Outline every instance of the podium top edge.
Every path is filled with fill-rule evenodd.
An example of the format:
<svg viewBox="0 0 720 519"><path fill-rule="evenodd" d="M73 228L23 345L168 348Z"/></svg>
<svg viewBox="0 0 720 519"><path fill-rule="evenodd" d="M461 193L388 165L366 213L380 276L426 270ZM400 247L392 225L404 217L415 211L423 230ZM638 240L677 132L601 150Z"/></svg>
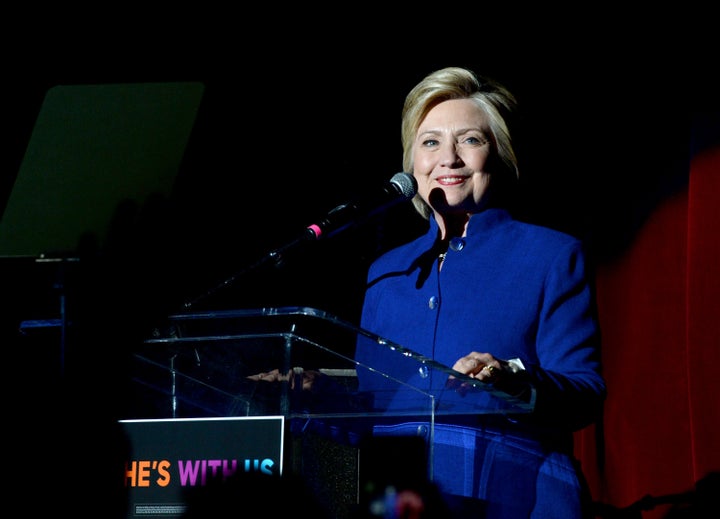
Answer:
<svg viewBox="0 0 720 519"><path fill-rule="evenodd" d="M39 263L50 263L73 262L79 262L81 258L74 256L52 255L39 254L39 255L0 255L0 261L32 262Z"/></svg>

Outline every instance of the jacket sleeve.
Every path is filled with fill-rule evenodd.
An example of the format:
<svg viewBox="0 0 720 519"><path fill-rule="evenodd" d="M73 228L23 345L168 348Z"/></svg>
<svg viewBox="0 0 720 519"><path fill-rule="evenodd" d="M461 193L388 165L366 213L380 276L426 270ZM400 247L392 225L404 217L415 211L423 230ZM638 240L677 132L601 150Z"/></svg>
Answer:
<svg viewBox="0 0 720 519"><path fill-rule="evenodd" d="M525 377L536 387L534 420L540 423L571 430L579 430L600 418L607 389L601 373L601 338L592 276L588 271L584 251L580 242L574 242L565 247L555 258L547 272L537 331L536 343L538 364L526 365Z"/></svg>

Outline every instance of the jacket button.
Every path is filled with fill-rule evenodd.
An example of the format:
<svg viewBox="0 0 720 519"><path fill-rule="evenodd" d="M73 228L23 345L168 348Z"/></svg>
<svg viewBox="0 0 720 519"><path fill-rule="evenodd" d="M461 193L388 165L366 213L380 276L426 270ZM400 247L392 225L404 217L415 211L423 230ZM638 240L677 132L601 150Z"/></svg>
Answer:
<svg viewBox="0 0 720 519"><path fill-rule="evenodd" d="M428 302L429 309L435 309L437 308L439 304L439 300L437 296L431 296Z"/></svg>
<svg viewBox="0 0 720 519"><path fill-rule="evenodd" d="M465 243L464 239L455 237L451 239L449 244L449 248L452 250L457 252L463 250Z"/></svg>

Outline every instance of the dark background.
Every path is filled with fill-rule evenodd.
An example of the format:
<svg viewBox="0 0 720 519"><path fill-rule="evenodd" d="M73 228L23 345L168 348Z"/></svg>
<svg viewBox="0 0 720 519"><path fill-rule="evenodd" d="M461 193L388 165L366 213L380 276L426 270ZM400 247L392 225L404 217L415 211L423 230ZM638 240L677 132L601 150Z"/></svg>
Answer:
<svg viewBox="0 0 720 519"><path fill-rule="evenodd" d="M423 227L408 204L389 211L370 224L294 250L281 267L247 268L300 235L305 227L337 205L382 184L401 169L400 113L406 92L428 72L449 65L466 66L504 82L519 98L523 122L517 135L521 164L521 218L572 233L587 241L597 262L607 262L620 255L657 203L685 186L691 142L691 122L718 113L717 44L708 32L678 12L656 20L648 12L631 21L623 11L571 15L570 23L551 16L549 22L522 10L524 27L516 17L441 20L433 27L415 27L407 35L393 28L387 43L376 34L375 18L358 35L346 33L349 15L332 19L333 30L296 22L290 34L272 20L216 13L179 21L154 17L141 29L120 23L111 13L82 24L52 23L52 13L6 45L3 86L1 203L7 198L45 94L54 85L142 82L200 81L207 87L171 199L160 211L149 211L113 240L100 257L85 258L58 284L57 271L7 260L2 266L3 330L9 387L17 396L7 402L9 414L34 417L18 435L50 429L56 438L38 453L51 461L59 449L69 456L113 456L113 449L89 447L115 433L113 419L125 413L127 352L162 318L226 279L235 278L231 286L203 301L203 306L228 308L295 305L317 307L353 321L358 319L366 266L383 249L415 236ZM61 288L75 327L61 352L56 329L29 337L16 334L20 321L56 316ZM125 10L120 19L144 19L145 13ZM283 10L285 23L295 15Z"/></svg>
<svg viewBox="0 0 720 519"><path fill-rule="evenodd" d="M448 65L463 65L503 81L518 96L522 110L520 131L516 134L521 159L522 199L519 216L587 238L602 259L612 257L625 245L655 202L680 185L690 146L690 119L717 109L714 74L701 49L695 55L669 42L663 47L577 50L570 42L542 42L518 56L492 54L474 59L421 60L417 63L348 58L345 62L319 58L248 59L236 64L232 48L184 56L181 49L155 56L148 52L94 62L46 48L49 54L24 63L4 82L5 97L9 110L4 120L6 140L0 202L9 194L45 92L54 85L137 82L200 81L206 90L178 177L169 219L139 246L133 256L139 263L159 268L169 278L162 290L175 299L191 298L298 236L302 229L332 208L382 184L401 169L400 112L405 94L427 72ZM387 217L390 232L364 229L312 247L286 266L301 271L279 281L273 276L263 287L263 296L289 291L288 283L300 283L300 297L282 301L332 307L346 294L353 300L357 273L377 251L376 232L393 242L395 230L405 224ZM259 283L257 275L253 280L241 279L237 286ZM250 299L246 289L237 303Z"/></svg>
<svg viewBox="0 0 720 519"><path fill-rule="evenodd" d="M406 92L429 71L449 65L465 66L504 82L518 97L521 109L516 138L521 164L521 200L517 216L585 238L599 262L619 255L657 202L685 185L690 147L690 123L718 110L712 46L657 29L640 40L623 22L597 29L545 26L527 32L523 45L509 46L487 33L470 51L432 45L432 53L414 49L409 59L391 47L346 39L300 39L281 46L282 52L260 51L267 42L241 34L200 41L180 28L156 34L95 30L89 39L56 28L44 46L8 57L3 90L7 110L3 122L6 143L0 200L5 203L46 92L55 85L197 81L206 87L171 199L113 228L100 260L86 258L61 286L70 291L68 312L87 312L89 321L143 334L160 318L201 297L201 307L250 307L292 305L317 307L353 321L358 318L366 266L382 250L421 232L423 225L408 203L386 212L367 225L292 250L280 267L250 268L270 252L295 240L308 226L337 205L376 189L401 169L400 113ZM14 319L37 318L39 304L51 315L57 299L55 271L9 262L4 270L16 288L7 292L5 303ZM205 299L206 291L231 278L230 285Z"/></svg>

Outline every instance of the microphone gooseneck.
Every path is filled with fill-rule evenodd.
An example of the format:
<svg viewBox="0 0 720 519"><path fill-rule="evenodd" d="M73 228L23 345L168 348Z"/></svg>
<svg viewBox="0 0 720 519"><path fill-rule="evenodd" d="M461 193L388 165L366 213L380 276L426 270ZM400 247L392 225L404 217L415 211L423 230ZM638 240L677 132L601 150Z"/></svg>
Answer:
<svg viewBox="0 0 720 519"><path fill-rule="evenodd" d="M337 206L333 209L322 219L306 227L312 238L319 239L323 237L329 237L349 227L360 224L372 216L410 198L414 197L417 192L417 181L411 173L400 172L395 174L387 184L383 185L381 189L363 198Z"/></svg>
<svg viewBox="0 0 720 519"><path fill-rule="evenodd" d="M363 198L335 207L322 219L306 227L301 235L289 243L268 253L253 264L225 280L198 297L185 303L184 310L188 310L200 302L207 299L222 289L234 284L238 278L266 264L273 264L277 266L283 263L285 255L306 242L327 238L343 230L362 223L372 216L393 206L414 197L417 192L417 182L411 173L396 173L385 185Z"/></svg>

